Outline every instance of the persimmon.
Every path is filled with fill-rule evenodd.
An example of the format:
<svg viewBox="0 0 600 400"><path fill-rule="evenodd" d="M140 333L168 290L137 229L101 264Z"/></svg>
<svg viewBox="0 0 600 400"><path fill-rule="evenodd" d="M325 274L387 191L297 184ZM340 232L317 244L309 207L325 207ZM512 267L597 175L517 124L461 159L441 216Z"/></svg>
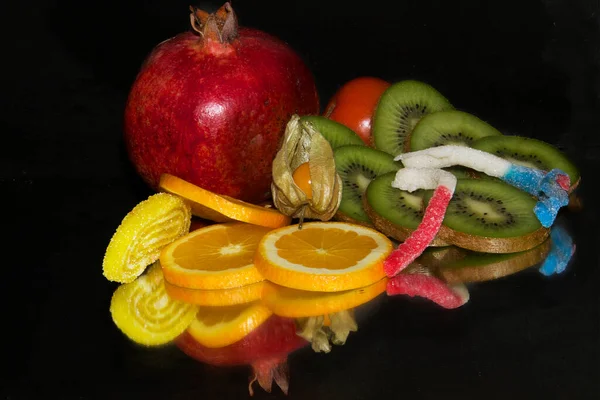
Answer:
<svg viewBox="0 0 600 400"><path fill-rule="evenodd" d="M371 132L372 117L380 97L383 93L391 84L383 79L372 77L359 77L349 81L340 87L330 100L325 110L324 116L328 118L344 125L356 132L367 145L372 145Z"/></svg>

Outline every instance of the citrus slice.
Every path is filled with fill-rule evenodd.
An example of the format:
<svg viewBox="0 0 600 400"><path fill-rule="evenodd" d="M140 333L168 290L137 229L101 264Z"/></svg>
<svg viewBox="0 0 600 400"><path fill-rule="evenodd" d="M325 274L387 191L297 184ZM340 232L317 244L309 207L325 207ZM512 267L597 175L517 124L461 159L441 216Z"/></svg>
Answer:
<svg viewBox="0 0 600 400"><path fill-rule="evenodd" d="M303 290L329 292L348 290L367 286L384 278L383 261L393 249L392 242L384 235L373 229L359 225L341 222L311 222L303 224L302 230L296 225L280 228L267 233L260 241L254 260L256 266L265 279L283 286Z"/></svg>
<svg viewBox="0 0 600 400"><path fill-rule="evenodd" d="M253 259L258 243L263 236L271 230L270 228L239 222L228 223L211 225L194 231L184 236L165 247L161 254L160 259L166 281L174 285L194 289L225 289L243 286L258 282L264 279L253 264Z"/></svg>
<svg viewBox="0 0 600 400"><path fill-rule="evenodd" d="M197 342L207 347L214 348L227 346L241 340L268 319L273 313L259 301L250 304L219 307L200 307L195 318L191 323L187 331Z"/></svg>
<svg viewBox="0 0 600 400"><path fill-rule="evenodd" d="M114 323L126 336L137 343L148 346L154 346L169 343L186 330L196 315L197 306L173 300L165 292L162 270L158 262L150 267L146 273L130 283L119 286L114 293L111 301L110 310Z"/></svg>
<svg viewBox="0 0 600 400"><path fill-rule="evenodd" d="M165 282L165 287L167 292L171 298L188 303L203 306L225 306L249 303L261 299L263 288L265 281L259 282L243 286L237 288L208 290L184 288Z"/></svg>
<svg viewBox="0 0 600 400"><path fill-rule="evenodd" d="M291 218L281 213L277 210L273 208L269 208L249 203L224 195L220 195L202 188L175 176L168 174L162 174L160 181L160 188L165 191L182 197L191 203L192 213L196 216L218 222L240 221L252 224L274 228L285 226L290 224Z"/></svg>
<svg viewBox="0 0 600 400"><path fill-rule="evenodd" d="M263 304L269 308L276 315L292 318L300 318L314 316L324 316L325 320L323 325L330 325L330 320L329 315L337 312L354 308L371 300L386 291L387 279L385 278L373 284L362 288L338 292L315 292L293 289L285 287L268 282L265 283L262 298Z"/></svg>
<svg viewBox="0 0 600 400"><path fill-rule="evenodd" d="M175 240L189 231L191 220L191 214L190 207L179 197L165 193L158 193L141 202L132 209L125 217L111 239L105 253L103 264L103 274L108 280L124 283L129 283L143 273L146 267L157 260L163 247Z"/></svg>

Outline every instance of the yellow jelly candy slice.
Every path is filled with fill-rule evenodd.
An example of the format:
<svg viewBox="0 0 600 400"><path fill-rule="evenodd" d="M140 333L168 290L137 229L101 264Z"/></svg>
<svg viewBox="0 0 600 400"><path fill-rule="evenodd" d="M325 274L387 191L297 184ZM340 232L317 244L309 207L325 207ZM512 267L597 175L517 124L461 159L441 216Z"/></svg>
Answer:
<svg viewBox="0 0 600 400"><path fill-rule="evenodd" d="M157 262L149 268L147 273L139 277L135 281L120 286L114 293L111 301L110 310L114 323L127 337L137 343L148 346L155 346L169 343L186 330L194 319L198 310L197 306L171 299L166 292L161 266Z"/></svg>
<svg viewBox="0 0 600 400"><path fill-rule="evenodd" d="M124 283L131 282L144 272L147 266L158 260L162 248L189 232L191 221L191 208L184 200L177 196L165 193L158 193L141 202L127 214L113 236L107 248L103 262L103 274L108 280Z"/></svg>

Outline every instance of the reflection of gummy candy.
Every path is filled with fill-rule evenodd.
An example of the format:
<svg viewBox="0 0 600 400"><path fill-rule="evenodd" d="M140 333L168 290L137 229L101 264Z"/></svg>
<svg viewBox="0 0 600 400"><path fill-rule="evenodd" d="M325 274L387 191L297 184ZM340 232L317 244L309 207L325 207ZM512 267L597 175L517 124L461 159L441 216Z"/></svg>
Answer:
<svg viewBox="0 0 600 400"><path fill-rule="evenodd" d="M419 189L435 189L433 195L426 208L422 221L406 240L397 247L384 261L384 269L387 276L393 277L406 267L424 251L435 237L441 226L449 202L452 197L457 181L454 175L441 169L421 168L403 168L398 171L394 180L391 185L402 190L413 191Z"/></svg>
<svg viewBox="0 0 600 400"><path fill-rule="evenodd" d="M469 292L464 284L448 285L441 280L435 277L421 274L404 274L395 275L396 276L388 281L387 288L387 294L391 296L396 295L400 295L417 296L426 298L447 309L453 309L461 306L468 302L469 298Z"/></svg>
<svg viewBox="0 0 600 400"><path fill-rule="evenodd" d="M568 204L568 192L570 185L569 176L556 168L548 173L538 169L513 164L506 160L489 153L467 147L452 145L447 145L401 154L394 159L401 160L405 167L436 168L443 168L458 165L468 167L498 178L534 196L538 197L539 201L534 208L534 212L542 225L547 228L552 225L560 208Z"/></svg>
<svg viewBox="0 0 600 400"><path fill-rule="evenodd" d="M552 245L549 253L539 269L540 273L546 276L562 273L566 268L574 253L576 247L572 240L572 238L566 230L560 226L556 226L551 229L551 237Z"/></svg>

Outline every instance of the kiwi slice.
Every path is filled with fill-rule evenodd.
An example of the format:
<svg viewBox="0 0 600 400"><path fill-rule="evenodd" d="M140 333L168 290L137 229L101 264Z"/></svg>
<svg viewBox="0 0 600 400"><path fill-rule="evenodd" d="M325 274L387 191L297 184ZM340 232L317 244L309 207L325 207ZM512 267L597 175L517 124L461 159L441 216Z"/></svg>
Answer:
<svg viewBox="0 0 600 400"><path fill-rule="evenodd" d="M447 99L435 89L426 83L412 80L405 80L393 84L384 92L380 98L373 117L372 135L375 147L394 156L404 152L405 144L414 128L423 116L440 111L454 109Z"/></svg>
<svg viewBox="0 0 600 400"><path fill-rule="evenodd" d="M312 124L315 129L328 141L333 149L346 145L365 145L362 139L351 129L342 124L322 116L314 115L300 116L300 122L306 122Z"/></svg>
<svg viewBox="0 0 600 400"><path fill-rule="evenodd" d="M336 166L336 170L343 182L342 189L342 197L338 211L335 217L339 220L365 224L370 226L371 222L362 206L362 197L370 182L378 176L387 173L393 174L402 167L400 162L395 161L391 155L373 148L361 145L348 145L334 149L334 157Z"/></svg>
<svg viewBox="0 0 600 400"><path fill-rule="evenodd" d="M545 142L536 139L517 136L490 136L476 141L472 144L473 148L491 153L508 160L515 164L536 168L548 171L552 169L557 168L569 175L571 183L572 190L579 184L580 174L578 170L570 160L559 150L555 147Z"/></svg>
<svg viewBox="0 0 600 400"><path fill-rule="evenodd" d="M530 249L542 243L549 236L549 229L542 227L533 210L537 200L527 193L501 181L482 179L458 179L455 191L446 211L442 227L437 236L446 242L469 250L492 253L511 253Z"/></svg>
<svg viewBox="0 0 600 400"><path fill-rule="evenodd" d="M423 217L426 205L425 199L430 190L417 190L413 192L404 191L390 186L395 177L395 172L380 175L374 179L368 186L363 199L363 208L377 230L394 239L401 242L405 241L410 235L419 225ZM447 242L436 238L430 245L433 246L448 246Z"/></svg>
<svg viewBox="0 0 600 400"><path fill-rule="evenodd" d="M439 277L449 284L487 281L511 275L541 263L546 258L550 251L552 243L551 239L546 239L544 242L533 248L528 250L514 253L496 254L467 251L466 250L462 258L451 260L446 259L442 262L437 264L433 270L433 274Z"/></svg>
<svg viewBox="0 0 600 400"><path fill-rule="evenodd" d="M459 145L470 146L478 139L490 136L502 136L502 133L487 123L473 115L462 111L453 110L438 112L424 116L415 127L412 132L408 141L406 142L405 151L416 151L443 145Z"/></svg>

